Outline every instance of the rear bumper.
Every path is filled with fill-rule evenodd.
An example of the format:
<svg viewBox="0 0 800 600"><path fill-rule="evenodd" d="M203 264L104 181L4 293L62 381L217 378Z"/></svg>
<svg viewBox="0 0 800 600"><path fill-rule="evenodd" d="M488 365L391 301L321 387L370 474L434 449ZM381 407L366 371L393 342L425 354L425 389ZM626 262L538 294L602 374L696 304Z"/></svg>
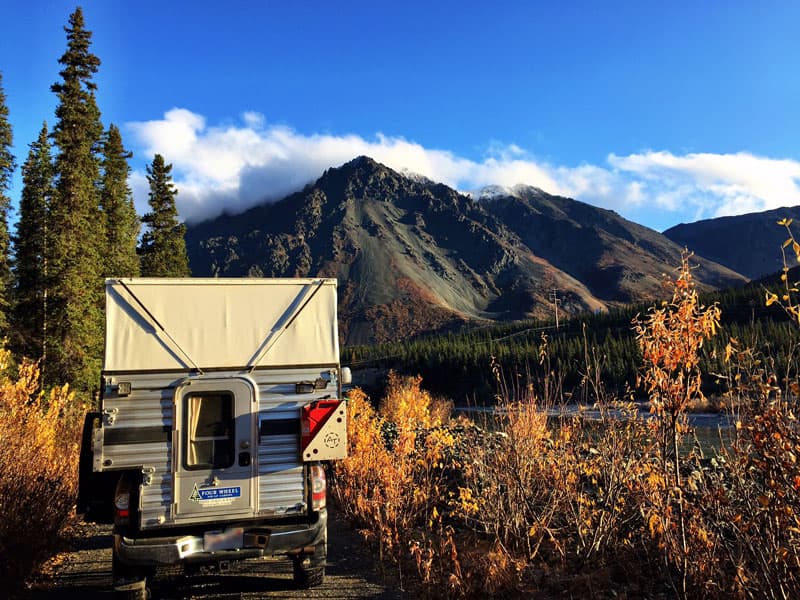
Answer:
<svg viewBox="0 0 800 600"><path fill-rule="evenodd" d="M173 537L143 538L134 539L118 534L114 534L114 552L122 562L129 565L146 566L171 565L182 563L193 563L197 564L249 559L266 556L312 553L312 549L326 539L327 519L327 510L319 511L317 520L307 525L289 525L244 527L243 542L241 546L210 551L205 549L204 534Z"/></svg>

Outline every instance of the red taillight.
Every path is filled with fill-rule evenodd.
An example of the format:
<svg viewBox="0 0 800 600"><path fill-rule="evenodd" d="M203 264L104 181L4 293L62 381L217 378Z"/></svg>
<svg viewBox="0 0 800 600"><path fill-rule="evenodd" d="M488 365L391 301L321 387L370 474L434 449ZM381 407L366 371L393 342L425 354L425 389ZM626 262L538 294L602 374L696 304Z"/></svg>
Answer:
<svg viewBox="0 0 800 600"><path fill-rule="evenodd" d="M130 500L130 492L121 491L115 495L114 508L114 520L116 525L128 525L130 514L129 510Z"/></svg>
<svg viewBox="0 0 800 600"><path fill-rule="evenodd" d="M326 506L326 478L324 468L320 465L313 465L310 470L311 472L311 506L312 510L316 511L320 510Z"/></svg>

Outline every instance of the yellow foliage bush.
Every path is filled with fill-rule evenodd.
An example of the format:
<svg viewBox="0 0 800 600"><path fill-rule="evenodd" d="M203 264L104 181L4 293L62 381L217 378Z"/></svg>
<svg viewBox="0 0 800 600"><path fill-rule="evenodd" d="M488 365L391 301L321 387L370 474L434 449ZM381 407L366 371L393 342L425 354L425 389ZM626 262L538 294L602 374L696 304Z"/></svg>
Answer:
<svg viewBox="0 0 800 600"><path fill-rule="evenodd" d="M699 364L706 341L718 332L720 312L716 306L705 307L699 303L686 253L671 288L673 297L633 324L643 355L641 385L651 403L652 415L642 415L634 402L599 398L591 419L578 414L553 416L552 387L543 382L539 399L532 386L520 402L500 392L495 413L480 424L450 417L451 407L422 390L420 378L391 374L385 398L377 411L359 389L349 398L349 458L334 465L333 494L370 540L399 565L415 569L419 583L418 596L468 598L499 597L619 597L800 598L800 422L795 400L783 400L771 374L731 339L726 350L739 407L737 436L732 446L709 459L685 443L687 407L703 399ZM741 399L752 398L749 410Z"/></svg>
<svg viewBox="0 0 800 600"><path fill-rule="evenodd" d="M382 416L402 429L412 429L417 428L428 429L439 426L447 422L452 411L452 402L433 398L430 393L421 388L422 378L418 376L414 377L402 377L392 371L389 375L386 397L381 404L380 411Z"/></svg>
<svg viewBox="0 0 800 600"><path fill-rule="evenodd" d="M482 597L487 593L504 595L531 588L531 565L629 557L644 528L638 500L646 474L647 457L639 453L649 430L629 405L614 405L614 410L626 412L627 419L613 418L603 427L588 426L578 417L565 419L554 426L545 411L532 402L504 402L500 407L503 417L480 427L465 419L447 419L451 406L435 401L421 387L420 378L391 375L385 398L377 412L361 390L353 390L348 401L349 458L334 464L333 493L349 517L359 525L366 539L377 545L382 555L415 568L424 588L418 593L435 597Z"/></svg>
<svg viewBox="0 0 800 600"><path fill-rule="evenodd" d="M719 306L702 306L693 279L689 252L684 251L676 280L668 282L672 293L672 300L663 302L661 307L651 309L645 317L634 319L634 328L642 355L641 383L650 402L650 410L657 418L652 420L652 429L658 443L654 445L655 455L662 467L649 478L648 501L642 508L648 521L651 533L663 550L665 563L670 565L679 572L673 581L674 588L683 596L688 595L689 580L696 567L690 560L690 548L693 542L703 542L693 538L692 532L706 537L706 529L693 527L692 518L697 511L685 499L684 460L680 454L681 441L687 430L687 410L691 404L704 398L702 390L702 373L699 366L705 342L718 333L721 312Z"/></svg>
<svg viewBox="0 0 800 600"><path fill-rule="evenodd" d="M67 387L53 388L48 395L39 390L40 373L37 363L25 360L20 364L15 379L9 375L10 352L0 348L0 485L0 581L20 584L56 545L59 532L73 512L76 497L79 448L79 417L73 393Z"/></svg>
<svg viewBox="0 0 800 600"><path fill-rule="evenodd" d="M408 548L408 536L418 522L431 523L439 518L444 489L442 462L446 451L453 443L453 438L448 432L428 428L440 425L449 408L420 389L420 378L404 378L392 373L390 391L379 412L375 411L363 391L356 389L351 392L348 402L348 431L349 457L334 464L334 493L347 514L362 526L365 537L377 544L381 553L400 560Z"/></svg>

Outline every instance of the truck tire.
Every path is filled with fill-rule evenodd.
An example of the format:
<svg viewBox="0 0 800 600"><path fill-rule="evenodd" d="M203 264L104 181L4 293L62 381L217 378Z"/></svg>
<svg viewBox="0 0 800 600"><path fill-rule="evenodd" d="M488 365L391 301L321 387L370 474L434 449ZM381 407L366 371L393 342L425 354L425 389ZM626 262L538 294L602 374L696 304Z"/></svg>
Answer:
<svg viewBox="0 0 800 600"><path fill-rule="evenodd" d="M317 545L315 553L309 556L303 556L293 559L293 581L298 588L305 589L320 586L324 581L327 556L327 545L325 541Z"/></svg>
<svg viewBox="0 0 800 600"><path fill-rule="evenodd" d="M325 566L315 567L307 567L302 565L302 559L294 561L293 578L294 582L297 587L303 589L307 589L319 586L324 582L325 570Z"/></svg>
<svg viewBox="0 0 800 600"><path fill-rule="evenodd" d="M114 596L115 600L148 600L150 596L146 587L141 590L130 590L114 589Z"/></svg>
<svg viewBox="0 0 800 600"><path fill-rule="evenodd" d="M132 567L121 562L117 557L116 553L112 552L112 578L114 590L114 598L118 600L147 600L150 595L147 585L147 579L146 574L143 570Z"/></svg>

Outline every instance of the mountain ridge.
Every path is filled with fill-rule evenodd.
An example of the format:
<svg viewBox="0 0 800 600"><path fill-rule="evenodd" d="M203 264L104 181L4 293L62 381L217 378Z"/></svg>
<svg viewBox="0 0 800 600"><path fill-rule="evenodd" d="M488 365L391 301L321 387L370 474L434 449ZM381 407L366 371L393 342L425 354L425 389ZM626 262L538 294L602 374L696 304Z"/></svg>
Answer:
<svg viewBox="0 0 800 600"><path fill-rule="evenodd" d="M783 227L776 224L780 219L788 218L800 222L800 206L773 209L761 212L707 219L691 223L682 223L663 231L664 236L680 244L689 246L697 252L744 275L750 279L757 279L779 271L784 267L780 248L787 235Z"/></svg>
<svg viewBox="0 0 800 600"><path fill-rule="evenodd" d="M515 188L514 194L479 200L440 183L401 174L364 156L325 171L317 181L277 202L259 205L238 215L224 215L202 223L188 225L186 239L193 274L201 276L323 276L338 277L341 324L344 343L373 343L455 328L472 321L501 321L552 315L554 293L564 313L606 310L613 306L654 297L661 285L662 274L678 264L681 248L657 232L632 223L615 214L571 199L552 196L535 188ZM712 286L739 284L744 277L699 257L698 279Z"/></svg>

